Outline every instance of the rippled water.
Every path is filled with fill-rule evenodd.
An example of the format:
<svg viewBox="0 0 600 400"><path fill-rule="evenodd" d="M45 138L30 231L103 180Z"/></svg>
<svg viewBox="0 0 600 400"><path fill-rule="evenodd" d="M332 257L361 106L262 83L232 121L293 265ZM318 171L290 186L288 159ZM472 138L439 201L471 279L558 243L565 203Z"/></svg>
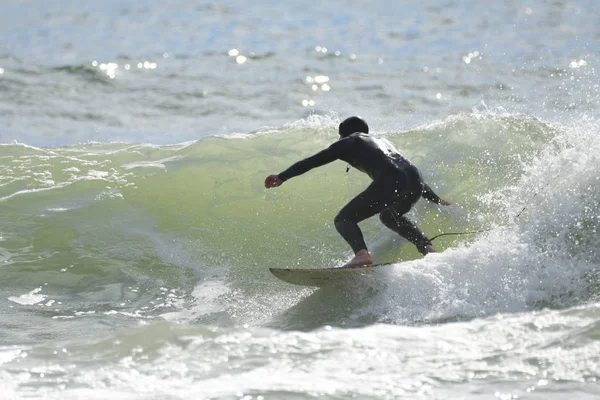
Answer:
<svg viewBox="0 0 600 400"><path fill-rule="evenodd" d="M417 4L334 2L269 2L111 1L23 2L4 4L0 17L0 250L0 389L7 398L395 399L400 398L594 399L600 395L598 237L600 226L599 158L598 7L595 1L421 2ZM357 282L317 290L286 285L269 274L268 267L337 265L351 255L332 225L336 212L368 183L366 177L335 162L267 192L262 185L264 178L336 141L337 123L352 113L366 117L375 135L387 137L421 169L428 183L456 205L442 210L421 201L410 215L429 234L492 229L475 235L445 236L435 241L441 253L423 257L375 220L361 224L376 262L394 262Z"/></svg>
<svg viewBox="0 0 600 400"><path fill-rule="evenodd" d="M344 115L359 113L383 129L409 128L485 105L552 118L598 114L597 58L598 32L595 1L534 1L527 4L512 1L488 3L424 1L418 5L372 1L367 8L347 2L298 2L242 4L237 2L131 1L16 3L4 8L1 18L4 33L0 50L0 116L6 127L0 133L1 142L18 141L34 145L54 145L90 141L129 141L170 144L212 135L251 131L263 126L279 126L306 117L309 113Z"/></svg>

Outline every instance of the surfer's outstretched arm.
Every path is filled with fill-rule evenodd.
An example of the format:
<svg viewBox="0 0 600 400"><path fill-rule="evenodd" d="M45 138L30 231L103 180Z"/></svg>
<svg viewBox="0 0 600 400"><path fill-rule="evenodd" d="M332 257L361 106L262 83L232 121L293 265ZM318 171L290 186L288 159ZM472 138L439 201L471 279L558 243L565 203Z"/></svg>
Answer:
<svg viewBox="0 0 600 400"><path fill-rule="evenodd" d="M327 148L312 156L297 162L284 171L279 174L280 179L284 181L296 176L301 175L311 170L311 169L319 167L334 161L340 157L343 143L337 142Z"/></svg>
<svg viewBox="0 0 600 400"><path fill-rule="evenodd" d="M273 174L268 176L265 181L265 187L268 188L280 186L282 184L287 180L293 177L304 174L314 168L319 167L339 159L345 148L347 141L342 140L333 144L326 149L312 156L297 162L284 171L279 174Z"/></svg>
<svg viewBox="0 0 600 400"><path fill-rule="evenodd" d="M268 188L277 187L283 184L283 180L280 179L279 175L275 174L270 174L265 180L265 188Z"/></svg>

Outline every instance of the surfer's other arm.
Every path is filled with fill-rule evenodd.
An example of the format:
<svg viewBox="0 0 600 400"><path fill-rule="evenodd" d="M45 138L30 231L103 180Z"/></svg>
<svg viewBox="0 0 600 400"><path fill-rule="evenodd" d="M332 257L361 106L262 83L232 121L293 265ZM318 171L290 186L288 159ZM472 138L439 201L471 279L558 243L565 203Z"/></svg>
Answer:
<svg viewBox="0 0 600 400"><path fill-rule="evenodd" d="M435 203L438 204L445 206L451 205L452 204L442 199L425 183L423 183L423 186L422 197L427 200Z"/></svg>

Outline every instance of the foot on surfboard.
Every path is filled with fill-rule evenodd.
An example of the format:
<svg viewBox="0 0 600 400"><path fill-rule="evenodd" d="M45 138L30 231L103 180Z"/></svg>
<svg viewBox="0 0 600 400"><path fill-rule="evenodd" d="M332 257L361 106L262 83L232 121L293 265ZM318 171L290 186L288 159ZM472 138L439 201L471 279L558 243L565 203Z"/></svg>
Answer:
<svg viewBox="0 0 600 400"><path fill-rule="evenodd" d="M359 267L367 265L371 265L373 263L372 258L368 250L361 250L347 263L343 266L344 268Z"/></svg>
<svg viewBox="0 0 600 400"><path fill-rule="evenodd" d="M435 253L437 252L433 246L432 245L428 245L426 246L425 246L423 254L424 255L431 253Z"/></svg>

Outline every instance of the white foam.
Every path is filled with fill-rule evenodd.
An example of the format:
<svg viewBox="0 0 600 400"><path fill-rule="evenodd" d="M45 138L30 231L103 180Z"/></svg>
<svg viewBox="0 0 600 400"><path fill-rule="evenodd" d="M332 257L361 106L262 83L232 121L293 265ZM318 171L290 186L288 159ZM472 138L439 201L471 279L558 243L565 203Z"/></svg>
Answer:
<svg viewBox="0 0 600 400"><path fill-rule="evenodd" d="M18 304L23 305L34 305L43 302L47 297L47 295L39 294L42 290L42 287L39 287L25 294L18 296L14 296L8 297L8 301L9 300Z"/></svg>
<svg viewBox="0 0 600 400"><path fill-rule="evenodd" d="M228 294L230 290L224 282L213 280L206 280L197 285L192 292L194 299L193 303L185 308L174 312L165 313L160 316L166 320L171 321L189 322L201 316L223 311L225 307L218 300Z"/></svg>
<svg viewBox="0 0 600 400"><path fill-rule="evenodd" d="M124 164L122 167L126 169L143 168L153 168L166 169L165 163L181 159L184 157L182 156L173 156L165 158L158 160L146 161L142 161Z"/></svg>

